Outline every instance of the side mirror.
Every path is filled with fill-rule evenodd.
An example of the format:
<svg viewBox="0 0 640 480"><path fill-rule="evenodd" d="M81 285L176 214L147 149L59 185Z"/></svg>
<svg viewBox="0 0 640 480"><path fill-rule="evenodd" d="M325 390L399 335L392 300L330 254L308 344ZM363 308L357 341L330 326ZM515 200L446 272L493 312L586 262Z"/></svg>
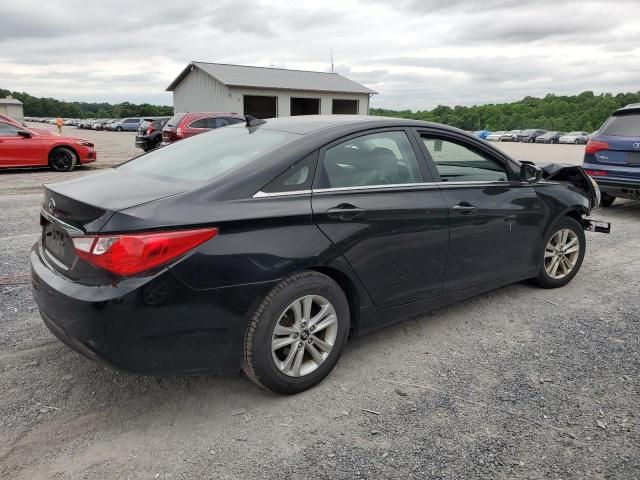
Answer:
<svg viewBox="0 0 640 480"><path fill-rule="evenodd" d="M26 130L18 130L17 132L19 136L26 138L31 138L32 136L31 132L30 132Z"/></svg>
<svg viewBox="0 0 640 480"><path fill-rule="evenodd" d="M543 171L538 167L534 165L527 163L522 163L520 170L520 180L531 184L539 182L542 178Z"/></svg>

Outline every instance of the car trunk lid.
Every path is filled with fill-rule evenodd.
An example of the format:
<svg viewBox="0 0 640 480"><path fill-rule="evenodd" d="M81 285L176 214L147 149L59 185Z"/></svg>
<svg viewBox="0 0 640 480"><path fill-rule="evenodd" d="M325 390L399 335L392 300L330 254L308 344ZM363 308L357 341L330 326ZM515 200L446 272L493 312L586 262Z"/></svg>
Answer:
<svg viewBox="0 0 640 480"><path fill-rule="evenodd" d="M55 269L70 277L74 277L74 270L79 262L72 241L72 237L97 233L117 211L182 193L189 188L183 184L161 180L145 175L144 180L138 175L132 172L119 172L117 168L60 183L45 185L45 195L41 211L42 239L43 248Z"/></svg>

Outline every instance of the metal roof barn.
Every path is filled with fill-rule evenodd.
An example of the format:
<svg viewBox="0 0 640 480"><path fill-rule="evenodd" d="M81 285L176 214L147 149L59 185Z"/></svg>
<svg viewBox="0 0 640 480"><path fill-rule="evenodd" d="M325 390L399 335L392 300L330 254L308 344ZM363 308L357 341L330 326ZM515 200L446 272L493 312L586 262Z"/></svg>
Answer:
<svg viewBox="0 0 640 480"><path fill-rule="evenodd" d="M0 113L4 114L10 117L19 122L24 122L23 103L9 95L5 98L0 98Z"/></svg>
<svg viewBox="0 0 640 480"><path fill-rule="evenodd" d="M199 62L190 63L168 87L167 91L173 91L174 109L175 113L188 112L232 112L251 115L260 118L266 118L299 115L328 114L368 114L370 96L378 93L337 73L308 71Z"/></svg>

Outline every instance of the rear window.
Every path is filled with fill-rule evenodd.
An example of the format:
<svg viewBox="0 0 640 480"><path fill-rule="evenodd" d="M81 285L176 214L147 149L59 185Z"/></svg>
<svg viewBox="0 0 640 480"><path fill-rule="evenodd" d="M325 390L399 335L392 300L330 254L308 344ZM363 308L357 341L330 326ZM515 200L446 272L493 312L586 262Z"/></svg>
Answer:
<svg viewBox="0 0 640 480"><path fill-rule="evenodd" d="M625 114L623 115L616 115L609 118L600 130L603 135L612 136L635 137L640 137L640 114Z"/></svg>
<svg viewBox="0 0 640 480"><path fill-rule="evenodd" d="M234 170L247 164L267 153L300 137L300 135L287 132L259 129L249 129L244 127L218 129L180 141L147 154L124 164L118 168L140 173L196 182L215 180Z"/></svg>
<svg viewBox="0 0 640 480"><path fill-rule="evenodd" d="M184 118L185 114L177 114L172 117L169 120L166 124L166 126L171 127L178 127L179 124L183 118Z"/></svg>

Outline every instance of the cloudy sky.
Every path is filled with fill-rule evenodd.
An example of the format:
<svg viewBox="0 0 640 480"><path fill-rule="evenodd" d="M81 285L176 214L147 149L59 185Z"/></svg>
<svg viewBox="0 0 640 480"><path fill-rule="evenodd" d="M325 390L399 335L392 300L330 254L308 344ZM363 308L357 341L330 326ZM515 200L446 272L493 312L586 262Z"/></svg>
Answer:
<svg viewBox="0 0 640 480"><path fill-rule="evenodd" d="M598 92L640 91L640 1L484 0L355 0L279 1L275 0L153 1L20 0L3 3L0 21L0 88L30 92L34 95L73 100L171 104L171 94L163 90L190 60L328 71L332 49L336 71L381 93L371 101L375 107L426 109L440 104L465 105L511 101L528 95L573 94L589 89Z"/></svg>

